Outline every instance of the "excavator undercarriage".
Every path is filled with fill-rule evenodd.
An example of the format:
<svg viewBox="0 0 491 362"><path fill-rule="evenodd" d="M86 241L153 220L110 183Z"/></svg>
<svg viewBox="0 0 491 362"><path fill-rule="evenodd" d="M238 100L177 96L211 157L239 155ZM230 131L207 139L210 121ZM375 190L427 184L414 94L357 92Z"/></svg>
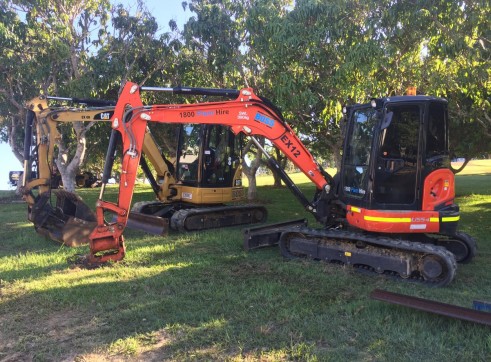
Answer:
<svg viewBox="0 0 491 362"><path fill-rule="evenodd" d="M220 205L212 204L193 207L188 204L180 203L166 204L156 201L152 202L137 202L132 207L128 222L128 227L145 231L155 234L165 234L170 230L177 232L187 232L260 223L265 222L267 218L267 209L260 205ZM166 224L161 230L157 229L152 231L151 229L156 226L154 218L160 218L166 220Z"/></svg>
<svg viewBox="0 0 491 362"><path fill-rule="evenodd" d="M305 220L299 220L288 223L246 229L244 233L244 248L248 250L269 246L278 245L282 255L287 259L307 258L327 262L351 266L364 273L375 274L381 274L395 278L427 284L431 286L443 286L452 281L456 273L457 267L455 255L448 249L430 242L427 243L405 240L400 236L396 238L370 233L361 233L357 230L341 229L342 228L324 229L309 228ZM466 238L471 238L470 245L476 245L471 237L462 235Z"/></svg>

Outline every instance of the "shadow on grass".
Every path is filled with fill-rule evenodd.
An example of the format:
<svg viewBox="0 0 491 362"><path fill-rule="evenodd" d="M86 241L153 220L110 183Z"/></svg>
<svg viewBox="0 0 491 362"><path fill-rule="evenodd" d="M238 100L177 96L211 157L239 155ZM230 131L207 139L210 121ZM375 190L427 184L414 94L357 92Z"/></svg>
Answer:
<svg viewBox="0 0 491 362"><path fill-rule="evenodd" d="M254 350L263 346L269 348L287 348L295 338L302 339L296 331L306 318L311 318L314 305L322 300L326 303L335 302L343 296L343 290L329 293L309 293L295 283L301 275L279 275L273 266L265 266L244 256L222 255L211 259L199 257L190 263L187 254L196 252L194 245L188 245L175 252L171 262L176 267L162 268L165 255L156 256L148 265L150 276L132 277L136 270L130 266L101 269L92 275L71 275L66 287L54 284L40 291L23 294L4 303L1 320L6 327L3 332L12 345L9 349L4 347L3 353L17 353L23 350L39 359L53 359L66 358L70 353L85 354L101 349L106 350L116 341L165 331L171 342L160 348L158 354L162 360L167 355L177 355L206 348L210 354L208 358L223 359L224 354L240 355L240 350ZM13 341L28 330L27 336L39 336L28 343L22 339L17 343ZM291 305L296 305L295 310L291 310ZM124 354L126 347L121 347Z"/></svg>
<svg viewBox="0 0 491 362"><path fill-rule="evenodd" d="M445 353L454 326L461 329L459 345L467 346L477 336L485 337L487 330L442 319L428 321L428 316L415 313L405 320L396 309L393 319L387 319L387 312L366 301L371 288L395 285L385 279L355 275L349 269L313 262L285 262L275 251L244 253L235 230L211 233L195 233L177 237L163 246L161 239L149 237L145 243L128 240L129 254L125 263L90 271L65 269L38 279L32 289L10 296L5 290L0 319L2 325L0 353L17 355L18 359L58 360L99 353L106 357L112 353L122 356L136 354L144 360L190 360L194 359L221 360L233 357L260 357L264 352L279 351L278 359L306 360L312 355L342 359L372 359L381 354L374 345L382 333L393 342L383 356L397 356L404 348L397 344L397 340L412 338L422 351L434 344ZM421 329L422 324L427 330L421 335L410 334L414 328ZM439 337L442 343L427 338L428 333ZM405 285L400 288L419 290L417 286ZM43 270L31 270L33 276Z"/></svg>
<svg viewBox="0 0 491 362"><path fill-rule="evenodd" d="M484 174L482 175L456 175L456 196L464 196L476 194L491 195L491 174Z"/></svg>

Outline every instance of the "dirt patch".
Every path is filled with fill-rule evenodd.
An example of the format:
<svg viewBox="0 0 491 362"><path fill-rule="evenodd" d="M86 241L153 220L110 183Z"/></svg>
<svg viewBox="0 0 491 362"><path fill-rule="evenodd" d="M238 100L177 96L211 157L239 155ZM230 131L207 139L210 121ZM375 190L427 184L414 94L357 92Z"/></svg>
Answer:
<svg viewBox="0 0 491 362"><path fill-rule="evenodd" d="M50 310L49 314L41 315L34 310L29 315L13 313L6 314L0 317L0 362L44 360L70 361L83 362L148 361L152 362L165 360L169 354L169 347L174 339L163 329L150 334L146 337L138 337L138 346L135 353L129 353L123 349L112 348L109 340L101 341L101 329L108 328L107 324L96 316L86 315L84 311L70 309Z"/></svg>
<svg viewBox="0 0 491 362"><path fill-rule="evenodd" d="M147 339L139 339L139 346L136 354L128 354L123 351L112 351L97 353L90 353L74 355L67 358L63 361L88 362L118 362L122 361L129 362L155 362L169 359L168 358L168 349L173 339L170 336L164 329L154 333Z"/></svg>
<svg viewBox="0 0 491 362"><path fill-rule="evenodd" d="M100 341L96 339L93 333L101 327L96 318L88 319L86 315L80 311L70 309L52 310L47 314L42 315L34 310L27 314L10 313L0 317L0 362L6 362L22 360L27 361L35 359L52 360L73 360L76 355L95 350L100 346Z"/></svg>
<svg viewBox="0 0 491 362"><path fill-rule="evenodd" d="M161 361L165 359L166 354L166 350L173 339L171 337L165 330L158 331L153 337L152 343L142 347L140 352L135 358L136 361Z"/></svg>

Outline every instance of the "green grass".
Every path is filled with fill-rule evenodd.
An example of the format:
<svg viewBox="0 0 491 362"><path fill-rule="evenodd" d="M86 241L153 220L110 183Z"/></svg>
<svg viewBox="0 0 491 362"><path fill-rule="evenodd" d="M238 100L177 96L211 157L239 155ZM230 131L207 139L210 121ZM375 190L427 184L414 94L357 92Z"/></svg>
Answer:
<svg viewBox="0 0 491 362"><path fill-rule="evenodd" d="M440 289L358 274L349 268L308 261L285 262L275 248L249 252L243 251L241 228L183 234L172 234L164 238L126 230L127 256L123 262L94 270L81 269L67 262L68 258L87 252L87 247L69 249L37 235L26 218L25 205L16 203L0 204L0 359L45 361L62 360L91 361L108 360L173 361L218 360L243 361L343 361L347 360L366 361L485 361L491 359L491 330L487 327L372 301L368 296L374 287L469 307L475 299L491 301L491 174L478 166L477 173L457 176L457 194L462 213L461 229L478 238L479 254L472 263L459 266L457 277L451 285ZM269 209L270 222L307 216L287 190L263 186L259 190L259 197ZM99 190L79 190L89 205L94 205ZM152 194L148 187L138 186L134 201L147 199ZM314 188L306 182L300 187L309 194ZM108 193L114 198L118 189L108 188ZM11 193L0 191L0 198L10 197Z"/></svg>

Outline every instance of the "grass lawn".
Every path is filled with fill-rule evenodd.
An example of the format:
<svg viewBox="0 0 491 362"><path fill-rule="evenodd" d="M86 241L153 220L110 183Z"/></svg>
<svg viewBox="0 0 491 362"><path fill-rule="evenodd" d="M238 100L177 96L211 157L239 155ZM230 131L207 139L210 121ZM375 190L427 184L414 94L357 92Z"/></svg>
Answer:
<svg viewBox="0 0 491 362"><path fill-rule="evenodd" d="M241 227L204 232L170 235L164 238L126 229L127 256L123 262L94 270L81 269L67 262L71 256L87 253L88 247L70 249L37 235L26 217L26 205L10 199L12 192L0 192L0 361L163 361L223 361L487 361L491 360L491 328L374 301L369 298L370 291L377 288L469 307L473 300L491 301L491 161L478 161L471 164L464 174L457 176L457 200L461 207L461 229L478 239L478 255L471 264L459 265L456 279L446 288L430 288L420 285L360 274L349 268L312 261L284 261L276 248L245 252L242 247ZM268 209L271 222L308 216L286 189L276 189L266 185L259 188L259 197ZM99 190L80 190L79 194L91 205L95 205ZM138 186L134 201L149 199L152 194L148 186ZM303 191L312 194L313 187L299 175L293 175ZM261 178L259 183L268 184L272 179ZM108 192L114 196L118 189L109 187Z"/></svg>

